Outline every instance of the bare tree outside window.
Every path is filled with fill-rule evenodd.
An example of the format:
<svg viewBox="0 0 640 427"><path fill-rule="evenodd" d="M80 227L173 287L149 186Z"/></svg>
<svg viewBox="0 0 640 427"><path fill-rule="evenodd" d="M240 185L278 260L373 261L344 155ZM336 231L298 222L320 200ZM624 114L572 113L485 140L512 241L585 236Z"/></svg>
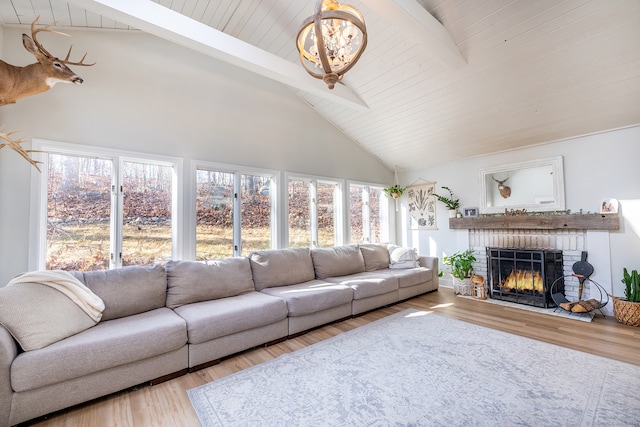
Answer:
<svg viewBox="0 0 640 427"><path fill-rule="evenodd" d="M233 223L234 173L206 170L197 170L196 182L196 260L202 260L219 259L234 256Z"/></svg>
<svg viewBox="0 0 640 427"><path fill-rule="evenodd" d="M288 187L288 223L289 247L311 247L310 218L310 182L302 180L289 180Z"/></svg>
<svg viewBox="0 0 640 427"><path fill-rule="evenodd" d="M268 177L252 175L241 175L241 233L242 253L247 254L253 251L271 249L271 181Z"/></svg>
<svg viewBox="0 0 640 427"><path fill-rule="evenodd" d="M386 200L383 195L382 187L354 184L349 184L350 220L349 224L350 230L350 243L378 243L388 240L388 233L382 225L388 223L388 210Z"/></svg>
<svg viewBox="0 0 640 427"><path fill-rule="evenodd" d="M109 268L110 250L111 189L113 165L111 160L59 154L49 154L48 159L47 200L46 270L100 270Z"/></svg>
<svg viewBox="0 0 640 427"><path fill-rule="evenodd" d="M122 189L123 203L122 248L122 265L139 265L164 264L172 258L172 189L173 167L155 164L126 161L122 163L123 171Z"/></svg>

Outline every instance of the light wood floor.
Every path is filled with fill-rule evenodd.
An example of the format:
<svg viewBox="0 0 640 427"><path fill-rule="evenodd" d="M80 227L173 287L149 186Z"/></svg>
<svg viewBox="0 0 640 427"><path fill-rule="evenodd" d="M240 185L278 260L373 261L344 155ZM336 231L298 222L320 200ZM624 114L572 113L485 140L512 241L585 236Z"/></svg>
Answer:
<svg viewBox="0 0 640 427"><path fill-rule="evenodd" d="M640 365L640 328L620 324L612 317L597 317L590 323L561 318L454 296L451 289L442 288L437 292L433 292L390 307L383 308L358 317L322 327L295 338L277 344L248 351L223 361L219 364L160 384L122 392L48 416L31 424L38 426L198 426L199 423L185 391L292 351L296 350L408 308L433 311L441 315L587 352L633 364Z"/></svg>

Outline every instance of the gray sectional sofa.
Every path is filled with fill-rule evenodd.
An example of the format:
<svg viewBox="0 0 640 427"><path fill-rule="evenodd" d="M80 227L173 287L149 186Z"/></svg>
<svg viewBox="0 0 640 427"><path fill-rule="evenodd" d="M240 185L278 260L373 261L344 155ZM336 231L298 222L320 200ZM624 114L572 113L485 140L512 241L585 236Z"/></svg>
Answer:
<svg viewBox="0 0 640 427"><path fill-rule="evenodd" d="M102 318L97 324L40 348L23 350L21 344L30 338L9 320L3 321L2 310L16 312L17 299L32 286L0 288L0 374L0 425L12 425L139 384L162 380L200 368L227 356L267 343L275 342L319 326L438 289L438 259L433 257L418 257L416 266L409 262L395 264L386 245L364 244L317 249L304 248L258 251L247 256L207 262L171 261L165 266L137 266L97 272L75 272L71 273L105 302ZM46 311L57 302L54 290L46 299ZM50 310L59 317L61 309Z"/></svg>

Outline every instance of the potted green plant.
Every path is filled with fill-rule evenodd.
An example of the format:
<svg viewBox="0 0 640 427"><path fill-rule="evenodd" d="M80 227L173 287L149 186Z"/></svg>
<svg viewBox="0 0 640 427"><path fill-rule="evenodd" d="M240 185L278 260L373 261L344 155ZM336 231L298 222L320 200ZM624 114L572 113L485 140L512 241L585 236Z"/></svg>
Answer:
<svg viewBox="0 0 640 427"><path fill-rule="evenodd" d="M386 188L383 189L383 190L386 196L392 198L397 199L402 196L402 195L406 189L405 187L402 187L397 184L394 185L390 187Z"/></svg>
<svg viewBox="0 0 640 427"><path fill-rule="evenodd" d="M444 196L434 193L434 195L438 201L442 202L446 206L449 211L451 217L455 217L458 209L460 207L460 203L459 199L455 197L453 192L450 188L446 186L442 186L441 188L448 191L449 196Z"/></svg>
<svg viewBox="0 0 640 427"><path fill-rule="evenodd" d="M455 295L471 295L471 278L474 272L473 264L476 260L472 250L470 249L463 252L457 252L450 256L443 256L443 264L449 267L450 273L453 277L453 287Z"/></svg>
<svg viewBox="0 0 640 427"><path fill-rule="evenodd" d="M624 268L622 281L625 286L625 298L613 297L613 303L614 315L619 322L625 324L633 326L640 326L640 275L637 270L632 270L630 275L626 267Z"/></svg>

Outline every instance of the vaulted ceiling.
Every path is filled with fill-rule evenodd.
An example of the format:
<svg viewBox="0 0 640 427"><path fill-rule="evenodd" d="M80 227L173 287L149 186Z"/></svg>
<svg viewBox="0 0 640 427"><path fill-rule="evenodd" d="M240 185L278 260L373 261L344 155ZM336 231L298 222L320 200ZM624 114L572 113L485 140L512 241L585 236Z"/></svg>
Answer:
<svg viewBox="0 0 640 427"><path fill-rule="evenodd" d="M314 11L315 0L0 0L0 25L28 25L39 14L41 23L57 22L59 26L148 32L285 84L327 120L391 168L413 170L452 161L640 124L640 0L344 0L364 13L369 37L365 54L334 91L329 91L323 82L308 76L299 63L295 40L301 22Z"/></svg>

